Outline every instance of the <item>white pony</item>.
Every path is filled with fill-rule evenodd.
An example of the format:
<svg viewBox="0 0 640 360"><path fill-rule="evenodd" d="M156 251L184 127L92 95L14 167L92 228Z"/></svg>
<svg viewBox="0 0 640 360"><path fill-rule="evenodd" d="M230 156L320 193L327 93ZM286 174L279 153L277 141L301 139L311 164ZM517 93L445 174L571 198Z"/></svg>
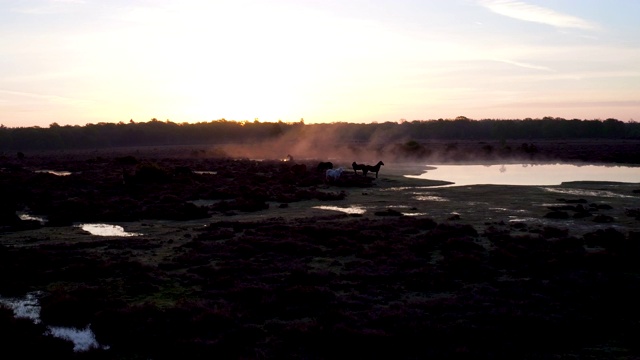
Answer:
<svg viewBox="0 0 640 360"><path fill-rule="evenodd" d="M337 180L341 175L344 170L342 167L340 167L336 169L327 169L326 172L326 180L331 180L329 179Z"/></svg>

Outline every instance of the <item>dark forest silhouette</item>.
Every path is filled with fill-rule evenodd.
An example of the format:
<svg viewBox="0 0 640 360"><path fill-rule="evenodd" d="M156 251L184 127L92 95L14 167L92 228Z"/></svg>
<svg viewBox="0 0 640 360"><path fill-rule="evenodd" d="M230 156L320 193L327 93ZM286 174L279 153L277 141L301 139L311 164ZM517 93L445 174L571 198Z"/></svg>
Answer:
<svg viewBox="0 0 640 360"><path fill-rule="evenodd" d="M137 146L192 145L247 144L282 139L298 140L319 137L330 138L337 143L376 143L401 142L408 146L412 145L411 140L491 140L502 141L520 139L640 139L640 123L619 121L615 119L597 120L570 120L548 117L540 119L508 120L472 120L461 116L452 120L422 120L376 123L334 123L306 124L302 122L288 122L230 121L225 119L189 124L153 119L148 122L110 123L87 124L83 126L59 125L53 122L48 128L34 127L24 127L10 128L0 125L0 151L84 149Z"/></svg>

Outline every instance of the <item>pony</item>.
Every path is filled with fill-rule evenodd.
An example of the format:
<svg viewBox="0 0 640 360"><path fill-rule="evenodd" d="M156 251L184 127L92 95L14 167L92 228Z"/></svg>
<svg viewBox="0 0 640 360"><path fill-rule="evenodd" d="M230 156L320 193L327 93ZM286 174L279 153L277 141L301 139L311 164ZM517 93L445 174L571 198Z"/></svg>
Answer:
<svg viewBox="0 0 640 360"><path fill-rule="evenodd" d="M355 174L357 175L357 170L359 170L363 171L363 175L366 175L365 169L366 165L364 164L358 164L354 161L352 164L352 168L353 168Z"/></svg>
<svg viewBox="0 0 640 360"><path fill-rule="evenodd" d="M365 165L365 167L363 170L364 175L366 176L366 173L369 172L375 172L376 174L376 178L378 177L378 173L380 169L380 166L385 164L381 161L379 161L375 166L367 165Z"/></svg>
<svg viewBox="0 0 640 360"><path fill-rule="evenodd" d="M320 162L317 167L317 171L319 172L324 171L329 169L333 169L333 164L330 162Z"/></svg>
<svg viewBox="0 0 640 360"><path fill-rule="evenodd" d="M336 169L327 169L326 172L326 180L331 180L331 179L335 180L339 179L341 175L344 170L342 167L340 167Z"/></svg>
<svg viewBox="0 0 640 360"><path fill-rule="evenodd" d="M292 173L293 173L296 175L301 175L307 172L307 166L304 164L293 164L290 169Z"/></svg>

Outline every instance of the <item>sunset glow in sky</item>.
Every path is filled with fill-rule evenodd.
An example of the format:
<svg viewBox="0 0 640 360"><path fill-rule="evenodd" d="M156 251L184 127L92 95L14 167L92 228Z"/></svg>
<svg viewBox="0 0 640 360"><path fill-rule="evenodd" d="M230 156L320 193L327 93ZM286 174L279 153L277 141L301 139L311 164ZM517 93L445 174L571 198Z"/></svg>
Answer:
<svg viewBox="0 0 640 360"><path fill-rule="evenodd" d="M219 119L238 120L328 122L363 122L468 117L474 119L541 118L545 116L586 119L640 120L640 0L568 0L552 1L472 0L320 0L179 0L0 0L0 123L8 127L61 125L157 119L178 122L195 122Z"/></svg>

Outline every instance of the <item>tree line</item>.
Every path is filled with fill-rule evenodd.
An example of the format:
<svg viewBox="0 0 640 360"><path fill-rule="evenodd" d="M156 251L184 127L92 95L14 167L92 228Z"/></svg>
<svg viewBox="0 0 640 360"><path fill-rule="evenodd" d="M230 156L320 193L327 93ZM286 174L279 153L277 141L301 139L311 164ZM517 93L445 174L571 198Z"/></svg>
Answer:
<svg viewBox="0 0 640 360"><path fill-rule="evenodd" d="M223 119L206 122L190 123L176 123L168 120L160 121L154 118L147 122L105 123L61 126L53 122L48 128L34 127L23 127L11 128L0 125L0 151L81 149L140 146L242 144L283 138L296 139L318 136L331 137L337 142L360 142L426 140L486 140L549 139L640 139L640 122L623 122L616 119L596 120L567 119L547 117L541 119L503 120L493 119L473 120L460 116L454 119L422 120L376 123L333 123L305 124L303 120L296 122L231 121Z"/></svg>

